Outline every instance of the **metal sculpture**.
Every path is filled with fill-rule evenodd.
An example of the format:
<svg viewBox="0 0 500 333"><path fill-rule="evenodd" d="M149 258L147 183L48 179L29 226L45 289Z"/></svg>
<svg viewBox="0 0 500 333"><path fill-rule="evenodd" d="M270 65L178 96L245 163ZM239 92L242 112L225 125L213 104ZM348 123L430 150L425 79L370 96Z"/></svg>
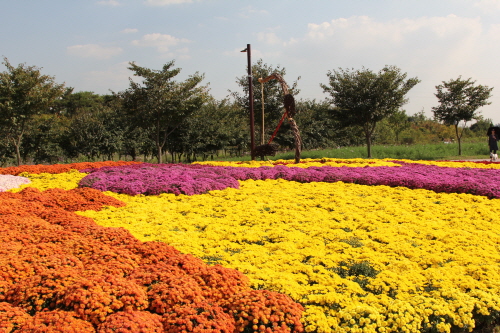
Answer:
<svg viewBox="0 0 500 333"><path fill-rule="evenodd" d="M285 81L280 74L274 73L269 76L265 78L259 78L258 81L262 83L268 82L272 79L277 80L280 84L283 91L284 97L284 103L285 111L283 116L268 144L259 146L255 148L255 156L263 156L262 153L266 152L275 154L277 149L275 145L273 146L271 143L275 136L284 119L287 118L292 130L294 138L295 148L295 164L300 162L301 149L302 143L299 130L297 124L293 118L296 113L294 96L290 94L289 89Z"/></svg>

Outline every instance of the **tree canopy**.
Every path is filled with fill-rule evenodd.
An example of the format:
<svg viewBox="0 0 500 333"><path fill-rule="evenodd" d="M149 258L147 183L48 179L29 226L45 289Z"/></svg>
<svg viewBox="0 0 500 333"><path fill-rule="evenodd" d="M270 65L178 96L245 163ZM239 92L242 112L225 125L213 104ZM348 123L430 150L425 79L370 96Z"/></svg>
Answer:
<svg viewBox="0 0 500 333"><path fill-rule="evenodd" d="M386 66L377 73L365 68L358 70L342 69L334 70L327 73L329 84L320 84L324 92L330 95L329 101L336 107L331 110L331 116L344 127L356 127L361 129L365 137L369 157L371 157L371 140L377 123L393 114L408 101L405 97L409 90L421 81L416 78L405 79L408 75L395 66Z"/></svg>
<svg viewBox="0 0 500 333"><path fill-rule="evenodd" d="M173 68L175 61L170 61L163 66L161 70L154 70L139 66L131 61L129 69L134 72L134 76L142 78L142 82L137 83L130 79L130 88L122 94L125 107L134 114L137 125L143 128L156 146L158 162L162 164L162 157L167 139L172 132L191 114L202 106L207 96L207 88L199 85L205 76L196 73L188 77L184 82L173 81L180 72L181 68Z"/></svg>
<svg viewBox="0 0 500 333"><path fill-rule="evenodd" d="M5 56L3 63L8 70L0 73L0 127L3 133L12 143L16 151L17 165L21 164L21 156L20 149L23 137L28 127L29 123L33 120L34 116L44 113L48 113L50 108L58 97L62 96L65 91L64 84L57 84L51 76L41 74L40 68L33 66L27 66L24 64L20 64L16 67L12 66Z"/></svg>
<svg viewBox="0 0 500 333"><path fill-rule="evenodd" d="M40 74L40 68L25 65L13 66L4 58L8 70L0 74L0 157L0 165L12 165L21 163L50 163L67 161L125 158L130 157L134 160L188 162L224 155L246 155L249 151L248 76L235 77L241 89L222 100L216 100L201 83L203 76L197 73L184 80L176 81L181 71L172 60L158 70L149 69L130 63L130 68L136 78L130 80L130 89L102 96L89 91L73 92L73 88L55 83L52 77ZM320 101L304 99L295 100L296 113L294 120L300 129L302 146L308 150L362 145L367 142L369 157L371 145L453 142L458 127L464 136L473 139L483 136L493 122L478 115L476 105L487 105L492 88L468 89L475 84L470 80L452 80L441 85L437 95L444 102L434 109L434 117L427 118L423 109L416 114L409 115L400 107L407 102L405 95L420 80L410 79L396 67L386 66L382 71L374 73L364 68L360 70L338 70L327 73L331 83L322 86L328 97ZM286 74L284 67L267 65L261 59L252 65L255 117L259 129L262 104L265 108L265 143L269 140L283 114L284 108L283 88L278 80L271 79L262 85L257 79ZM282 153L293 148L295 140L289 123L285 121L273 141ZM288 91L295 96L299 92L296 80ZM465 110L451 102L454 98L465 105ZM477 120L468 129L464 123L471 119Z"/></svg>
<svg viewBox="0 0 500 333"><path fill-rule="evenodd" d="M437 92L435 95L440 103L439 106L431 108L435 118L447 125L454 125L458 143L459 155L461 155L461 138L463 134L463 127L460 131L459 126L460 122L468 122L478 117L478 109L483 106L491 104L488 100L493 89L482 85L475 85L476 81L472 81L471 78L464 80L460 76L456 79L452 79L446 82L444 80L441 85L436 86Z"/></svg>

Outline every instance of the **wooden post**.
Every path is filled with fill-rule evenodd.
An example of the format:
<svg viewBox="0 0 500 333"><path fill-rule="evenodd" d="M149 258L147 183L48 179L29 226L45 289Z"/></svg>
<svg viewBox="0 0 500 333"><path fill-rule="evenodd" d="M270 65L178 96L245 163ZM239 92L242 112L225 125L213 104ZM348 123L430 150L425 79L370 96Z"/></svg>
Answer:
<svg viewBox="0 0 500 333"><path fill-rule="evenodd" d="M249 94L249 101L250 121L250 125L251 147L251 159L255 161L255 140L254 135L255 137L254 124L254 114L253 91L252 74L251 57L251 45L247 43L247 47L246 51L247 53L248 67L248 72Z"/></svg>
<svg viewBox="0 0 500 333"><path fill-rule="evenodd" d="M264 98L264 86L263 82L260 82L260 78L259 81L261 84L261 102L262 106L261 111L261 143L259 144L264 145L265 143L265 110L264 103L265 99Z"/></svg>

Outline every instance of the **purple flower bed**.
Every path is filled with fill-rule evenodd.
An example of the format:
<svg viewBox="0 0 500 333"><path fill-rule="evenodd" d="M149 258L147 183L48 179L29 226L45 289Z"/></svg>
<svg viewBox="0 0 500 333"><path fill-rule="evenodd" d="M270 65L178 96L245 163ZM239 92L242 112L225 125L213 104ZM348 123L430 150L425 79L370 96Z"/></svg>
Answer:
<svg viewBox="0 0 500 333"><path fill-rule="evenodd" d="M210 190L219 190L229 187L238 188L238 180L252 179L256 180L275 179L281 178L289 181L306 182L335 182L339 181L367 185L385 185L393 187L403 186L413 189L428 189L436 192L455 193L467 193L495 198L500 198L500 189L494 185L500 183L500 171L492 169L476 169L441 167L418 164L408 164L402 163L402 167L332 167L328 166L320 167L299 168L283 166L250 168L236 167L218 167L202 165L156 165L148 164L103 168L93 172L82 179L80 183L81 187L88 186L104 191L111 191L133 195L138 194L152 195L162 193L188 194L188 195L205 193Z"/></svg>
<svg viewBox="0 0 500 333"><path fill-rule="evenodd" d="M221 190L228 187L239 188L239 183L235 178L225 176L224 173L217 173L210 168L196 168L192 166L171 164L171 165L138 164L118 167L107 167L95 170L88 169L81 172L92 172L83 178L79 183L79 187L89 187L103 191L112 191L118 193L133 195L141 194L148 195L156 195L162 193L168 193L192 195L205 193L211 190Z"/></svg>

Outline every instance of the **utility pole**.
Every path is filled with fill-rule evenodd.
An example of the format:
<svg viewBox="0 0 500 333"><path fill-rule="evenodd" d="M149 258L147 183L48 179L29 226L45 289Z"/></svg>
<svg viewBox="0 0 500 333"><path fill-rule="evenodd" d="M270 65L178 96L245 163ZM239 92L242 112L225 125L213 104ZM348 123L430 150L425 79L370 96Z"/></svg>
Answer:
<svg viewBox="0 0 500 333"><path fill-rule="evenodd" d="M251 151L251 160L255 160L255 149L254 126L254 116L253 93L252 74L251 57L251 45L248 43L246 48L240 52L247 52L248 70L249 95L249 103L250 119L250 123Z"/></svg>

